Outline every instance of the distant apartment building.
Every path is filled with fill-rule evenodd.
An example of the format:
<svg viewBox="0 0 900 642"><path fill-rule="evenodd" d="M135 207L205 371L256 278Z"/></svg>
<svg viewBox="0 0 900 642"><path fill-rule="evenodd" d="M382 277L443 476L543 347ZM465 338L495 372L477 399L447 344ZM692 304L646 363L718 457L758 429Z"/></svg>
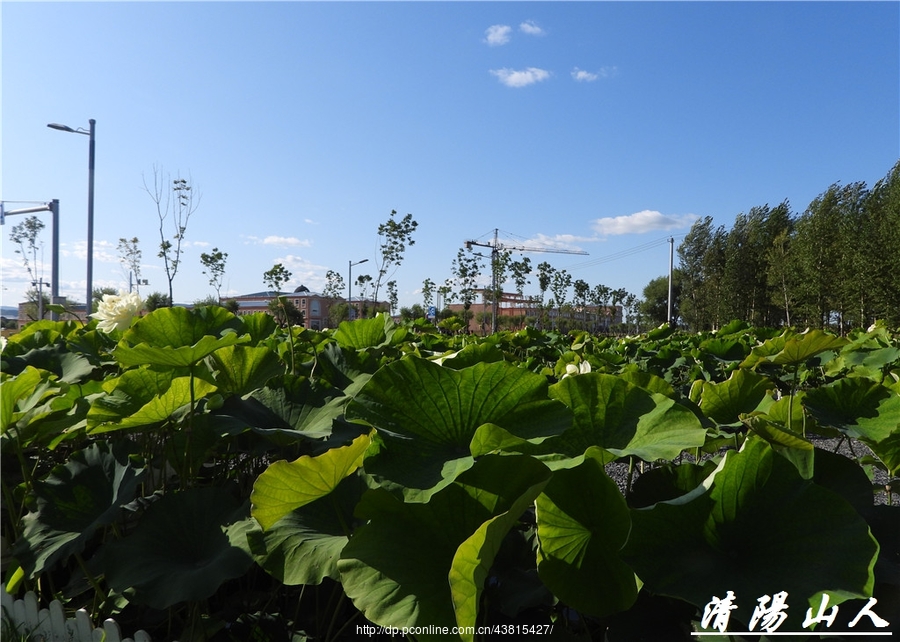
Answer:
<svg viewBox="0 0 900 642"><path fill-rule="evenodd" d="M567 305L560 309L542 306L536 298L521 295L517 293L503 293L498 303L498 320L504 317L517 318L520 327L544 324L547 328L565 326L570 329L576 326L596 332L604 332L617 325L623 323L623 306ZM472 303L469 310L472 314L469 324L469 332L490 331L492 308L491 302L482 296L480 301ZM457 315L465 308L460 302L446 306Z"/></svg>
<svg viewBox="0 0 900 642"><path fill-rule="evenodd" d="M329 315L332 305L346 303L346 299L337 299L325 296L319 293L312 292L306 287L301 285L292 292L281 292L267 291L228 297L222 297L222 305L231 300L237 302L239 306L236 314L245 315L260 312L271 313L268 306L272 300L280 296L285 298L303 313L304 321L303 326L309 329L320 330L330 326ZM355 297L353 303L355 309L370 310L374 303L371 299L362 299ZM381 302L376 306L380 309L389 309L389 303Z"/></svg>

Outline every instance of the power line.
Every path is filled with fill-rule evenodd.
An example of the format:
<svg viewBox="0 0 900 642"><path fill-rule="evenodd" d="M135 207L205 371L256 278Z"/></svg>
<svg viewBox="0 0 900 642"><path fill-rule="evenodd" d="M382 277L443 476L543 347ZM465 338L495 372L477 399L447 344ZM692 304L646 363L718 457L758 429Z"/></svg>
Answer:
<svg viewBox="0 0 900 642"><path fill-rule="evenodd" d="M611 254L607 256L581 263L575 264L566 269L572 270L583 269L626 258L663 245L668 243L670 238L682 238L687 235L684 234L680 235L671 235L637 246Z"/></svg>

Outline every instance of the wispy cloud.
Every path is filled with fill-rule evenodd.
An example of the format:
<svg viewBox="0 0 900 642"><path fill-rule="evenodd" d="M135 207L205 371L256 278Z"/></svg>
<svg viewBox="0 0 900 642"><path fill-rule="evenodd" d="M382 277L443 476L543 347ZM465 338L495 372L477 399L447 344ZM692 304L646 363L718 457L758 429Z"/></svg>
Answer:
<svg viewBox="0 0 900 642"><path fill-rule="evenodd" d="M571 75L574 80L578 82L593 82L601 78L610 78L617 75L617 68L613 66L608 67L604 67L595 72L586 71L576 67L572 70Z"/></svg>
<svg viewBox="0 0 900 642"><path fill-rule="evenodd" d="M657 211L645 210L633 214L614 217L605 217L594 220L592 226L595 231L604 236L631 234L639 234L654 231L665 231L689 227L699 217L693 214L675 215L665 215Z"/></svg>
<svg viewBox="0 0 900 642"><path fill-rule="evenodd" d="M519 25L519 30L524 33L531 35L543 35L545 34L544 30L533 21L532 20L528 20L523 22Z"/></svg>
<svg viewBox="0 0 900 642"><path fill-rule="evenodd" d="M274 235L270 235L263 238L252 236L247 237L250 243L255 244L268 245L280 247L309 247L312 245L311 241L304 239L302 240L295 237L286 237Z"/></svg>
<svg viewBox="0 0 900 642"><path fill-rule="evenodd" d="M484 41L490 46L499 46L509 43L512 28L507 25L491 25L485 32L485 37Z"/></svg>
<svg viewBox="0 0 900 642"><path fill-rule="evenodd" d="M550 77L550 72L543 69L532 67L521 70L517 70L506 68L495 70L490 70L490 73L498 78L500 82L508 87L519 88L531 85L545 80Z"/></svg>
<svg viewBox="0 0 900 642"><path fill-rule="evenodd" d="M279 257L275 259L274 263L280 263L292 273L292 277L284 287L285 290L290 289L292 290L300 285L304 285L314 292L321 292L325 285L324 275L329 268L325 266L315 264L308 260L299 256L289 254L284 257Z"/></svg>
<svg viewBox="0 0 900 642"><path fill-rule="evenodd" d="M571 73L573 79L579 82L591 82L595 81L599 78L598 74L579 69L578 67L575 67Z"/></svg>

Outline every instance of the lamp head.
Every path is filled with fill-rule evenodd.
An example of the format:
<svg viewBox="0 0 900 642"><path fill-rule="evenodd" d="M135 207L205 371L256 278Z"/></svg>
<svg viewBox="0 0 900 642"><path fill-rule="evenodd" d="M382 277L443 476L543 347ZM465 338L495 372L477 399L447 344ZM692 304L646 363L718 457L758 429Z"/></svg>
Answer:
<svg viewBox="0 0 900 642"><path fill-rule="evenodd" d="M75 133L75 130L68 126L61 124L55 123L51 123L47 125L50 129L51 128L63 131Z"/></svg>

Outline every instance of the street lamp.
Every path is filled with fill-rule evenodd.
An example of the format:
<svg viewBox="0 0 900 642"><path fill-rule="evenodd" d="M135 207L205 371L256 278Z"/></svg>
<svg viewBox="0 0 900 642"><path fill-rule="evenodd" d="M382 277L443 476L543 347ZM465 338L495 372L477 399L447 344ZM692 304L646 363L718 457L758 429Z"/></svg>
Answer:
<svg viewBox="0 0 900 642"><path fill-rule="evenodd" d="M370 259L364 259L356 262L348 261L348 317L352 321L351 311L353 310L352 303L352 267L366 262Z"/></svg>
<svg viewBox="0 0 900 642"><path fill-rule="evenodd" d="M93 263L93 220L94 186L95 150L95 119L89 119L89 131L82 128L74 129L68 126L56 123L46 125L50 128L71 133L89 135L89 173L87 214L88 218L87 239L87 277L85 321L87 321L92 310L92 285Z"/></svg>

